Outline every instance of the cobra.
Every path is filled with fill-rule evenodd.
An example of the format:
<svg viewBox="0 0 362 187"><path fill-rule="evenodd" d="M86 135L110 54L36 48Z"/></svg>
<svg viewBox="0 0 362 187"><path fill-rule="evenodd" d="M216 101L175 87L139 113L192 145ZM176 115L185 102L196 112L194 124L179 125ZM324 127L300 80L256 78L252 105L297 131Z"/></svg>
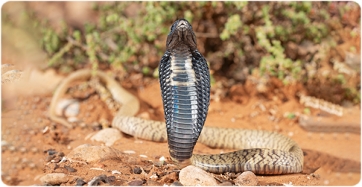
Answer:
<svg viewBox="0 0 362 187"><path fill-rule="evenodd" d="M112 122L112 127L138 138L159 142L168 140L170 156L177 163L191 164L213 173L252 171L257 174L277 174L300 173L303 168L303 152L296 142L284 135L273 132L259 130L237 129L204 126L210 101L210 85L209 70L205 59L197 49L196 37L189 22L184 19L176 20L172 26L166 42L166 51L161 60L159 68L161 91L166 123L162 122L142 119L134 116L139 110L139 102L137 98L123 88L112 78L102 71L79 70L71 74L62 81L55 91L49 109L49 115L52 120L68 127L73 127L66 120L55 115L55 106L66 92L70 83L77 80L85 81L92 78L99 78L99 82L104 84L106 89L99 89L100 93L108 90L114 101L123 105L116 113ZM239 151L221 154L205 155L192 154L196 142L202 143L210 147L240 149Z"/></svg>

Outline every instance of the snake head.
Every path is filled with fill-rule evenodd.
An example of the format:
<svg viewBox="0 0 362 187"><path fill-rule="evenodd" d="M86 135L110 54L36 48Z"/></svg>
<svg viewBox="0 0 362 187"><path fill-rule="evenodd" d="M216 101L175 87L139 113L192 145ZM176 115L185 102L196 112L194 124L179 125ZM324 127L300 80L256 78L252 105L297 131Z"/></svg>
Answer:
<svg viewBox="0 0 362 187"><path fill-rule="evenodd" d="M180 46L183 45L190 49L192 51L193 51L197 48L196 37L192 29L192 27L190 23L185 19L177 19L173 24L170 29L170 33L169 33L167 38L166 45L168 51L172 51L176 46Z"/></svg>

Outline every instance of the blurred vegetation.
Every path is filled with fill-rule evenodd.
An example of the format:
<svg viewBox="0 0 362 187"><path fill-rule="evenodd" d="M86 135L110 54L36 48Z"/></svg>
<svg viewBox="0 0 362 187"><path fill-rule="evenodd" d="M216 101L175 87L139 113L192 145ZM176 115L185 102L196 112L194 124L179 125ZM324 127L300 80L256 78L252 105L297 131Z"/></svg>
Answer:
<svg viewBox="0 0 362 187"><path fill-rule="evenodd" d="M225 76L238 82L244 82L251 73L257 70L263 76L278 77L285 84L301 82L309 87L312 95L317 95L318 85L326 85L337 90L327 91L327 95L337 93L342 96L332 102L339 103L344 100L360 103L360 84L359 79L360 73L357 69L357 78L346 72L342 72L335 68L333 60L345 62L345 54L339 54L338 44L350 42L349 47L345 52L359 55L360 45L360 33L355 31L360 29L360 7L353 2L205 2L108 2L106 3L93 3L93 10L98 19L92 23L86 23L80 28L74 28L65 24L60 28L53 28L44 20L37 22L36 26L42 31L42 46L49 56L48 67L72 70L77 69L87 64L91 64L92 68L107 67L119 69L128 74L135 72L141 73L145 76L153 76L157 70L158 63L165 50L165 41L171 25L175 19L184 17L189 20L192 24L198 40L198 47L200 51L208 60L214 76ZM35 13L29 15L36 17Z"/></svg>

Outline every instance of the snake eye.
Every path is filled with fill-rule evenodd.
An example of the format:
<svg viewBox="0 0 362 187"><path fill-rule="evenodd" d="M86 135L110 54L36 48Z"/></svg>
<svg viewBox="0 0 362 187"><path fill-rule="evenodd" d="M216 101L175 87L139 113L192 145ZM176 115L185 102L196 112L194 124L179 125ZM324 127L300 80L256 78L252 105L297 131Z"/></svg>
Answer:
<svg viewBox="0 0 362 187"><path fill-rule="evenodd" d="M174 24L170 27L170 31L172 31L174 28Z"/></svg>

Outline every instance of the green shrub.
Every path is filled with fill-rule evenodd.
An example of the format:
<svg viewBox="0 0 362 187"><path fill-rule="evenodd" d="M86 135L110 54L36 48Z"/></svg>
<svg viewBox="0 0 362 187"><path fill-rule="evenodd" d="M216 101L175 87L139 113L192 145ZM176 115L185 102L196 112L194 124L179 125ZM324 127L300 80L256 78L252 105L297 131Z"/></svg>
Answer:
<svg viewBox="0 0 362 187"><path fill-rule="evenodd" d="M123 68L127 74L135 71L147 76L155 75L158 62L165 50L165 42L170 26L175 19L183 17L191 22L197 35L199 48L209 62L213 72L236 79L237 75L257 69L262 73L282 79L285 84L297 81L309 84L306 79L306 65L314 63L320 68L320 60L307 56L290 57L286 52L288 43L292 43L298 46L305 41L310 42L314 45L328 45L331 51L338 42L334 34L336 29L343 28L347 23L343 22L343 16L350 12L350 5L335 6L339 9L331 14L331 6L336 2L214 2L128 2L94 3L94 11L98 15L96 23L85 23L83 28L76 30L65 25L63 29L54 29L43 23L38 24L41 28L43 35L42 46L49 56L48 66L56 68L67 66L75 69L90 63L94 69L103 65ZM346 95L358 97L358 85L346 86ZM336 84L342 85L346 80L345 75L336 73L330 81L337 80ZM135 15L130 16L125 13L131 4L136 6ZM351 37L359 36L358 32L353 29L350 33Z"/></svg>

